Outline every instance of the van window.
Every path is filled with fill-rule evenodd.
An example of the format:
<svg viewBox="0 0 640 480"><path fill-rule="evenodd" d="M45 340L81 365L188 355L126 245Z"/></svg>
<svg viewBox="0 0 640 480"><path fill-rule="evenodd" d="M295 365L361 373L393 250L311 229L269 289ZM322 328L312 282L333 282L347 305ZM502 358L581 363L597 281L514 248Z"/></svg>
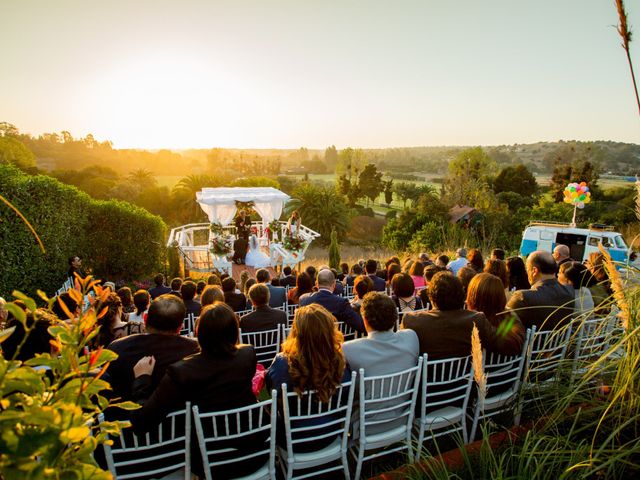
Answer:
<svg viewBox="0 0 640 480"><path fill-rule="evenodd" d="M555 232L544 230L543 229L540 233L540 239L543 240L554 240Z"/></svg>
<svg viewBox="0 0 640 480"><path fill-rule="evenodd" d="M627 249L627 247L622 236L616 236L615 239L615 241L617 248L623 249Z"/></svg>
<svg viewBox="0 0 640 480"><path fill-rule="evenodd" d="M607 237L603 237L603 238L602 242L604 247L609 248L613 247L614 246L611 238Z"/></svg>
<svg viewBox="0 0 640 480"><path fill-rule="evenodd" d="M597 247L599 243L600 243L602 239L599 237L589 237L588 243L590 247L591 246Z"/></svg>

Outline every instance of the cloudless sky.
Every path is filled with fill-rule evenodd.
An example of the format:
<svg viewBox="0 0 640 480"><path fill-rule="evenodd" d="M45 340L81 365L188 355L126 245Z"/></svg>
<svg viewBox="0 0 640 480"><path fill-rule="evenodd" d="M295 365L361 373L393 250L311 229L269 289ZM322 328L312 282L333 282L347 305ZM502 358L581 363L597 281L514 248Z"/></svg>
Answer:
<svg viewBox="0 0 640 480"><path fill-rule="evenodd" d="M115 147L162 148L215 147L282 148L339 146L370 147L437 145L490 145L559 140L612 140L640 143L640 119L634 100L626 58L615 29L618 19L613 0L419 0L411 1L299 0L295 1L139 0L0 0L0 44L4 46L0 74L0 121L8 121L29 134L67 130L77 137L92 133L99 140L112 140ZM640 2L626 0L630 26L640 32ZM640 75L640 37L630 47Z"/></svg>

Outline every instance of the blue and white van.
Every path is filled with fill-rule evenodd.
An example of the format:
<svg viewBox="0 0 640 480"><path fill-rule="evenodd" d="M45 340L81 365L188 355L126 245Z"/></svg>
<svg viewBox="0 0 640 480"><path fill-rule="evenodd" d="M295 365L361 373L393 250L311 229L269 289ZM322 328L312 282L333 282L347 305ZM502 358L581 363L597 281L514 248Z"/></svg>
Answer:
<svg viewBox="0 0 640 480"><path fill-rule="evenodd" d="M590 253L599 251L598 246L600 242L606 248L615 262L627 263L629 255L629 250L621 234L616 232L610 226L598 224L592 224L587 228L578 228L569 224L553 222L533 221L528 225L523 234L520 250L520 255L525 256L537 250L552 252L556 245L563 244L569 246L571 258L581 262L588 258Z"/></svg>

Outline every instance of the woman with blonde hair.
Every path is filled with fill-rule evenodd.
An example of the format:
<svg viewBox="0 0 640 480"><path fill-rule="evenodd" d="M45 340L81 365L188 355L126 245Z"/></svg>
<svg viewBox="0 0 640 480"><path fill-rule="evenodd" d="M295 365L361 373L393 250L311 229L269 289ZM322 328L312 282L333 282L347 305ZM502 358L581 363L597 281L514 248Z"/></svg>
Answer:
<svg viewBox="0 0 640 480"><path fill-rule="evenodd" d="M294 391L300 395L309 390L316 390L318 401L328 403L339 385L352 377L342 350L343 337L332 314L323 307L317 304L297 308L291 331L282 345L282 352L276 356L267 373L266 382L269 389L274 388L280 390L282 385L286 384L289 391ZM314 451L332 443L336 437L330 437L298 444L300 451ZM315 429L314 436L320 434L322 429ZM317 425L319 420L315 419L310 424ZM330 422L329 417L321 423Z"/></svg>

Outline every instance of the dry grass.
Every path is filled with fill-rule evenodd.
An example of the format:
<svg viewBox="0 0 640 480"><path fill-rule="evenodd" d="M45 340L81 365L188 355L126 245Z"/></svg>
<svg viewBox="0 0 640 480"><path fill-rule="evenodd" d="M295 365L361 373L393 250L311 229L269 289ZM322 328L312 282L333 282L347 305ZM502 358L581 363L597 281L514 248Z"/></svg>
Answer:
<svg viewBox="0 0 640 480"><path fill-rule="evenodd" d="M340 245L340 252L341 262L345 262L351 266L360 259L366 259L371 258L383 261L388 258L397 254L396 252L383 247L343 245ZM304 266L312 265L317 267L321 265L325 265L329 263L328 252L328 247L311 246L307 251L306 258L304 262Z"/></svg>

